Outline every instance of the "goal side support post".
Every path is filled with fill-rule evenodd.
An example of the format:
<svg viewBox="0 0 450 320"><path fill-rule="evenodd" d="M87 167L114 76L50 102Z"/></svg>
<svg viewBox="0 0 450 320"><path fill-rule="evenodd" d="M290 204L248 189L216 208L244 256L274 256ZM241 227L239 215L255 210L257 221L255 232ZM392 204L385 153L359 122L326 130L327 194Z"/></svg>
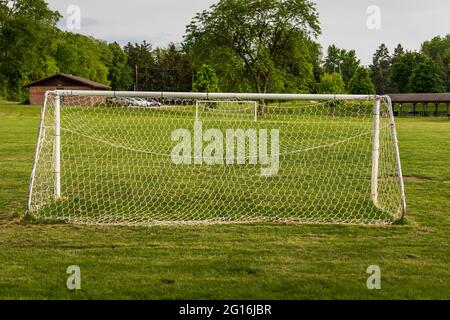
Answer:
<svg viewBox="0 0 450 320"><path fill-rule="evenodd" d="M387 104L389 116L389 124L391 132L396 164L397 174L398 174L401 197L401 216L403 220L406 213L406 197L400 156L395 120L391 100L389 96L384 96L376 98L373 109L373 140L372 163L371 192L371 198L374 204L377 208L382 209L379 200L379 194L378 190L379 180L379 170L380 148L380 127L381 105L381 101L385 100Z"/></svg>
<svg viewBox="0 0 450 320"><path fill-rule="evenodd" d="M32 203L36 174L39 156L45 129L44 123L48 97L51 92L46 91L44 98L44 102L41 108L40 117L40 121L37 140L35 150L33 166L29 186L29 192L28 196L27 209L29 212L32 211L32 206L31 208Z"/></svg>
<svg viewBox="0 0 450 320"><path fill-rule="evenodd" d="M55 201L61 197L61 96L56 94L53 98L54 108L54 137L52 165L53 168L54 194ZM46 111L49 98L53 92L47 91L44 98L44 103L41 110L39 129L32 172L30 180L28 200L27 203L27 209L30 213L32 210L32 204L38 163L40 155L40 149L41 149L44 137L46 135L45 118Z"/></svg>
<svg viewBox="0 0 450 320"><path fill-rule="evenodd" d="M394 114L391 98L388 96L384 96L383 98L387 103L390 120L390 125L392 138L394 146L394 151L397 171L398 173L400 187L402 207L402 214L401 218L403 219L405 217L407 208L406 203L406 198L404 182L401 161L397 133Z"/></svg>
<svg viewBox="0 0 450 320"><path fill-rule="evenodd" d="M380 207L378 199L378 189L379 167L379 155L380 143L379 139L380 135L380 111L381 101L377 98L375 101L373 111L373 140L372 163L371 188L371 198L375 206L379 208Z"/></svg>
<svg viewBox="0 0 450 320"><path fill-rule="evenodd" d="M61 196L61 99L59 95L56 95L54 99L55 112L54 135L54 154L53 158L54 164L54 195L55 199L59 199Z"/></svg>

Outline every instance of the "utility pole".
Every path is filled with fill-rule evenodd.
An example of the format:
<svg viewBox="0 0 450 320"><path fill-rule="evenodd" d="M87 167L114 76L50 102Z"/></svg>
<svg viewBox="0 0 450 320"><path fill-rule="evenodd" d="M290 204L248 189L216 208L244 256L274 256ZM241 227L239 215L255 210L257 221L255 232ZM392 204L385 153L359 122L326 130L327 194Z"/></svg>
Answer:
<svg viewBox="0 0 450 320"><path fill-rule="evenodd" d="M138 65L135 65L135 82L134 91L138 91Z"/></svg>

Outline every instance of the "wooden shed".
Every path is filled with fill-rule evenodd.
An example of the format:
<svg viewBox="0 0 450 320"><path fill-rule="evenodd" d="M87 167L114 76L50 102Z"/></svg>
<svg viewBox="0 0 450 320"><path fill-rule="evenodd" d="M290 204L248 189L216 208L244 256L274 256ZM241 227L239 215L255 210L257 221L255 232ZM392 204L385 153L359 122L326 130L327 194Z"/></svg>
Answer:
<svg viewBox="0 0 450 320"><path fill-rule="evenodd" d="M46 91L57 90L109 90L111 87L77 76L64 74L62 73L58 73L53 75L33 82L24 86L29 89L29 100L31 104L40 105L44 103L45 93Z"/></svg>

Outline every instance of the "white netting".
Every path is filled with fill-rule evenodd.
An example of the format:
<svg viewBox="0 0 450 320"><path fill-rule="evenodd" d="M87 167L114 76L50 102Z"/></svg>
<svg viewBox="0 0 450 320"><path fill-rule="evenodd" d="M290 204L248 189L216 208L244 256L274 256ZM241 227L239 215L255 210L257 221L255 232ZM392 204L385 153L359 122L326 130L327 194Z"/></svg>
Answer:
<svg viewBox="0 0 450 320"><path fill-rule="evenodd" d="M258 109L258 103L255 101L224 100L220 101L216 101L212 100L208 101L202 101L200 100L196 102L196 120L216 121L219 119L226 121L228 119L231 121L235 121L240 118L243 121L257 121Z"/></svg>
<svg viewBox="0 0 450 320"><path fill-rule="evenodd" d="M35 164L30 190L29 213L39 219L91 224L155 225L162 224L238 223L257 222L379 224L392 223L402 216L402 190L396 158L389 103L382 99L380 114L378 173L375 178L377 195L373 197L374 100L318 101L266 101L262 103L250 101L197 101L193 99L145 99L90 96L61 96L61 140L60 167L61 195L55 198L55 94L49 94L44 110Z"/></svg>

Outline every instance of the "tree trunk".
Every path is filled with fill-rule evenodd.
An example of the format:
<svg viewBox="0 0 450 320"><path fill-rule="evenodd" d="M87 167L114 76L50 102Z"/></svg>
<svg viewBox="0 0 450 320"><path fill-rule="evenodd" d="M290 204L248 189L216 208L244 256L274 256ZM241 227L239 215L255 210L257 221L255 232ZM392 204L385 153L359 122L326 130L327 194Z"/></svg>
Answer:
<svg viewBox="0 0 450 320"><path fill-rule="evenodd" d="M270 74L266 74L264 77L264 83L263 88L259 88L258 91L259 89L258 93L262 93L263 94L267 93L268 84L269 82ZM265 99L260 99L259 102L258 110L258 114L261 116L263 116L266 114L264 110L265 110L266 103Z"/></svg>

